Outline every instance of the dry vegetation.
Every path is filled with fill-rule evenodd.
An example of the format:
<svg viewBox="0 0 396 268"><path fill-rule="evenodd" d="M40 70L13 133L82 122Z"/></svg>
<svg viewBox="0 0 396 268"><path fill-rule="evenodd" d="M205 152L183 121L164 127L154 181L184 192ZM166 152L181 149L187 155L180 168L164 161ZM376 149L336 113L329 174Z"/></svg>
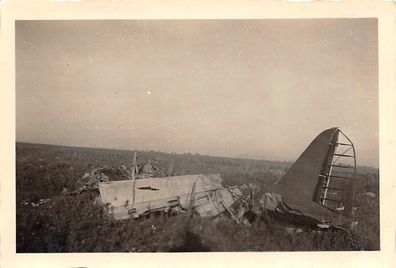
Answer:
<svg viewBox="0 0 396 268"><path fill-rule="evenodd" d="M89 165L98 166L116 167L130 163L134 152L126 151L51 146L17 143L16 148L16 180L17 252L118 252L193 251L283 251L306 250L379 250L379 219L378 170L365 168L360 169L358 186L356 190L356 218L359 223L352 233L336 230L321 231L308 229L303 226L296 226L303 232L287 231L289 224L267 215L255 220L252 226L237 225L226 217L219 217L213 220L205 219L194 216L187 226L186 215L171 216L165 215L153 215L147 219L116 221L107 216L100 207L96 206L93 201L97 193L84 193L78 196L65 196L61 194L63 187L73 190L76 179L82 176ZM185 154L173 156L175 164L174 169L175 175L204 173L221 173L225 185L231 185L255 182L263 185L271 183L280 178L291 163L258 160L235 159ZM161 169L166 171L171 157L170 153L150 152L138 152L139 158L138 162L142 162L155 156L160 158ZM362 194L367 192L375 193L375 197Z"/></svg>

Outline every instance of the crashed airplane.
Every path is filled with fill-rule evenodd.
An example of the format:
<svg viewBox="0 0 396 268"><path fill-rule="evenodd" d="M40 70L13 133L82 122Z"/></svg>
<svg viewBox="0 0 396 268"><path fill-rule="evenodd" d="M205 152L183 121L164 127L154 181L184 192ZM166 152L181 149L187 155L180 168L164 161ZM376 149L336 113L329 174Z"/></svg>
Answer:
<svg viewBox="0 0 396 268"><path fill-rule="evenodd" d="M356 183L356 161L355 148L351 140L338 128L330 128L319 134L306 149L279 182L271 186L261 197L258 202L259 210L255 213L267 212L285 216L300 222L326 228L330 226L341 227L351 223L355 183ZM223 187L221 179L219 174L171 176L159 178L136 178L134 173L138 168L133 168L128 180L116 181L102 181L98 182L100 197L97 201L104 206L107 212L116 219L136 218L157 211L175 213L192 210L204 217L215 217L225 212L238 223L242 220L244 212L252 209L252 194L246 197L238 187ZM233 208L235 203L239 203L238 210Z"/></svg>
<svg viewBox="0 0 396 268"><path fill-rule="evenodd" d="M118 219L137 218L142 215L156 211L175 212L192 208L200 215L214 217L229 209L231 205L241 197L241 192L236 188L224 188L221 184L221 180L220 175L216 174L202 175L189 175L159 178L153 178L132 180L116 181L108 183L100 183L99 188L102 203L107 205L107 210L114 218Z"/></svg>
<svg viewBox="0 0 396 268"><path fill-rule="evenodd" d="M262 207L268 210L292 217L299 221L315 224L320 227L337 226L341 227L351 223L351 219L353 208L354 192L356 181L356 159L355 148L351 140L338 128L332 128L324 131L317 136L290 168L283 178L276 184L271 187L271 190L264 194L260 202Z"/></svg>

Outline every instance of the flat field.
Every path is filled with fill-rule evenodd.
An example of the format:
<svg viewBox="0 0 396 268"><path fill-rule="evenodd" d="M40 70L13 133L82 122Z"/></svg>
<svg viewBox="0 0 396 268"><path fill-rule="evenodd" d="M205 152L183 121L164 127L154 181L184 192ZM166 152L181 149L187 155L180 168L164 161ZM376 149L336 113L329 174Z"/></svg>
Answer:
<svg viewBox="0 0 396 268"><path fill-rule="evenodd" d="M51 252L157 252L192 251L305 251L334 250L379 250L379 174L377 169L358 167L358 183L356 188L354 217L359 224L350 232L335 230L316 230L301 226L291 226L283 221L269 216L264 216L254 221L251 226L239 225L224 215L211 220L194 215L189 222L184 214L172 216L164 215L155 215L142 219L117 221L108 216L101 207L94 204L94 200L98 193L86 192L76 196L66 196L62 194L63 188L73 190L78 179L92 166L104 166L111 169L131 164L133 151L71 147L16 143L16 244L18 253ZM160 169L166 172L172 156L174 161L173 175L209 173L220 173L225 186L254 183L263 187L280 179L290 166L290 162L283 162L217 157L194 154L172 154L150 151L138 151L138 164L159 156Z"/></svg>

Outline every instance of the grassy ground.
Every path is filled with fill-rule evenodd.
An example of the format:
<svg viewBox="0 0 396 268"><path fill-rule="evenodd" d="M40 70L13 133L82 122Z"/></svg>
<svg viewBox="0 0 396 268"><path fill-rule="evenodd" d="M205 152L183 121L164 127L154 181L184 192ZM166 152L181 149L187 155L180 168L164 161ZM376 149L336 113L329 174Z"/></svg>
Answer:
<svg viewBox="0 0 396 268"><path fill-rule="evenodd" d="M17 223L17 252L132 252L205 251L265 251L326 250L379 250L379 218L378 171L365 168L359 175L359 181L356 191L356 209L355 216L359 223L352 234L335 230L321 231L308 229L302 226L289 230L290 225L268 216L257 219L250 227L236 224L226 217L221 217L211 220L194 216L188 224L185 215L170 216L158 215L145 219L117 221L107 216L100 207L96 206L93 201L98 194L94 192L87 192L75 197L61 195L63 187L73 190L77 178L81 177L89 165L114 167L130 164L133 152L127 151L49 146L18 143L16 147ZM235 159L185 154L174 156L174 175L205 173L221 173L225 185L237 185L253 182L264 186L272 183L282 177L291 163L258 160ZM161 170L167 170L171 155L157 152L138 152L140 163L155 156L160 158ZM376 197L364 194L368 192L374 193Z"/></svg>

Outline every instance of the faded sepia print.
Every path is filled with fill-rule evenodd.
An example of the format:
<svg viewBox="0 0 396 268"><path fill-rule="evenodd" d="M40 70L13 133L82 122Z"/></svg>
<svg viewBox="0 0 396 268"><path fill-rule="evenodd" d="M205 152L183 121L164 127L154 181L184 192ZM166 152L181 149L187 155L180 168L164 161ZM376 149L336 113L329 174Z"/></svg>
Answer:
<svg viewBox="0 0 396 268"><path fill-rule="evenodd" d="M17 20L15 24L16 100L16 253L69 252L138 252L307 251L380 250L379 194L378 20L374 18L345 19L110 20Z"/></svg>

